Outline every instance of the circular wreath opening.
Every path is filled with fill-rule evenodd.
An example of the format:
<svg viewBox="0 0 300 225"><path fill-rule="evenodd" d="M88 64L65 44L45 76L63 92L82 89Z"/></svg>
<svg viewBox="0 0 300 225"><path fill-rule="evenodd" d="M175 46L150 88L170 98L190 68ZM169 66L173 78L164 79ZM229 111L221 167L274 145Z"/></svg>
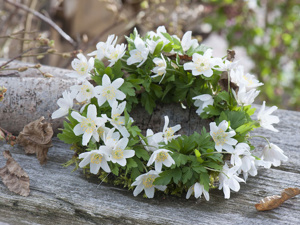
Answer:
<svg viewBox="0 0 300 225"><path fill-rule="evenodd" d="M249 132L259 127L278 132L272 125L279 122L279 117L270 114L277 110L276 106L266 109L264 101L255 119L253 115L256 109L251 106L260 91L255 89L262 85L253 75L244 72L243 67L234 61L234 52L230 50L224 58L213 57L211 48L199 44L197 40L192 38L191 31L186 32L181 39L168 33L162 25L156 32L151 31L141 38L136 29L126 39L128 44L116 44L118 38L111 34L105 42L99 42L96 46L96 50L88 54L89 60L82 54L78 54L71 64L74 71L65 75L78 79L78 84L63 92L63 97L58 100L59 109L52 113L52 119L67 116L63 131L57 136L63 141L71 145L76 154L66 165L75 164L76 169L83 168L85 172L97 175L101 181L113 183L133 190L134 197L144 191L146 197L153 198L156 190L176 195L185 194L187 199L193 194L197 199L203 195L209 201L209 189L222 188L226 199L230 197L230 190L237 191L241 188L239 182L244 182L248 177L257 175L257 166L268 168L279 165L288 159L279 147L271 143L263 137L268 142L260 154L254 154ZM74 99L81 105L79 112L74 109ZM188 113L186 119L179 115L180 108ZM164 119L164 127L159 127L159 117ZM174 123L174 118L183 119L181 124ZM179 133L183 125L184 129L183 134ZM169 116L174 117L170 122ZM138 108L143 107L144 111Z"/></svg>

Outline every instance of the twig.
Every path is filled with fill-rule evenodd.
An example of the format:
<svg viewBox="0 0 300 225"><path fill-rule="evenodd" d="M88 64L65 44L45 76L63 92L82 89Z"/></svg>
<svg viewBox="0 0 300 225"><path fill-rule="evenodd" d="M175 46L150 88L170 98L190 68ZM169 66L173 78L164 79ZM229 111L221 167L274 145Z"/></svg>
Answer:
<svg viewBox="0 0 300 225"><path fill-rule="evenodd" d="M33 50L35 49L46 48L44 47L37 48L33 47L31 48L30 48L16 56L11 59L0 66L0 70L1 69L5 66L9 64L11 62L21 57L28 52ZM48 48L50 47L45 47Z"/></svg>
<svg viewBox="0 0 300 225"><path fill-rule="evenodd" d="M29 8L25 5L15 2L14 2L10 0L3 0L8 3L24 10L31 13L35 16L47 23L52 27L66 40L72 45L75 47L77 46L77 43L67 34L58 26L51 20L45 16L38 12Z"/></svg>

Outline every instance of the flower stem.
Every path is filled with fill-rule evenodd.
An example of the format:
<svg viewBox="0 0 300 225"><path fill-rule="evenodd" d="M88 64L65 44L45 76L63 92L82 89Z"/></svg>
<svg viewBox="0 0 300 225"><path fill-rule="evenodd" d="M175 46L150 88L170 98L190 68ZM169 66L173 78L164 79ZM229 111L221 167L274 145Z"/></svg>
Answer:
<svg viewBox="0 0 300 225"><path fill-rule="evenodd" d="M248 138L258 137L262 138L266 140L269 146L269 148L271 148L269 140L265 137L263 136L257 135L253 135L255 136L251 136Z"/></svg>

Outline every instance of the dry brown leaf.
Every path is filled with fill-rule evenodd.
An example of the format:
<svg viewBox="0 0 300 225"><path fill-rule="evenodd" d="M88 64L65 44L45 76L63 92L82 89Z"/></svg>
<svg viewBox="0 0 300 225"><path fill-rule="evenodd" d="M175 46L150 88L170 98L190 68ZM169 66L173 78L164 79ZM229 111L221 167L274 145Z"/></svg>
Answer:
<svg viewBox="0 0 300 225"><path fill-rule="evenodd" d="M47 155L48 149L52 146L52 142L53 130L51 124L47 122L41 122L45 119L42 116L41 118L26 125L23 130L19 135L17 139L18 144L19 144L24 147L26 155L27 154L36 154L37 157L40 163L41 164L42 164L46 163L47 159Z"/></svg>
<svg viewBox="0 0 300 225"><path fill-rule="evenodd" d="M29 185L29 178L27 174L21 167L12 157L9 151L4 151L3 154L4 156L7 160L6 165L2 168L0 168L0 176L2 179L3 183L7 186L9 190L23 196L28 196L30 192Z"/></svg>
<svg viewBox="0 0 300 225"><path fill-rule="evenodd" d="M277 195L271 196L269 196L261 200L260 203L256 204L255 205L255 206L258 211L264 211L273 209L278 207L285 201L299 194L300 194L300 189L298 188L287 188L282 191L281 196Z"/></svg>

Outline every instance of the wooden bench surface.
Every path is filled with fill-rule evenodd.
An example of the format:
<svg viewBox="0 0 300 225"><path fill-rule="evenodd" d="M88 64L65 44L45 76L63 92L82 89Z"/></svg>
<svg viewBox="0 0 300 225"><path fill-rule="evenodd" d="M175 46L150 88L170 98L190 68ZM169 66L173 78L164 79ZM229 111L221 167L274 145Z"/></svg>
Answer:
<svg viewBox="0 0 300 225"><path fill-rule="evenodd" d="M29 197L23 197L11 192L0 181L0 223L15 224L245 224L300 224L300 202L299 195L285 202L281 207L270 211L260 212L256 211L254 205L267 196L280 194L281 190L290 187L300 187L300 113L283 110L278 110L275 114L279 116L281 120L280 124L275 127L281 131L277 133L259 129L252 135L264 135L273 143L283 149L290 160L279 167L268 169L260 168L257 177L249 177L246 184L241 183L241 189L238 193L232 192L230 200L225 200L222 191L214 190L210 192L211 201L207 202L203 199L197 200L193 198L186 200L184 196L180 197L157 195L152 199L145 199L140 195L134 198L132 191L104 184L94 179L86 179L81 170L72 173L73 166L65 168L61 165L72 157L73 152L69 150L69 146L55 138L51 149L48 154L49 159L47 165L41 166L35 156L26 156L21 147L17 146L12 147L0 141L0 167L4 166L6 161L2 156L2 150L10 150L15 159L29 175L31 191ZM265 145L265 140L253 137L253 144L260 149Z"/></svg>

